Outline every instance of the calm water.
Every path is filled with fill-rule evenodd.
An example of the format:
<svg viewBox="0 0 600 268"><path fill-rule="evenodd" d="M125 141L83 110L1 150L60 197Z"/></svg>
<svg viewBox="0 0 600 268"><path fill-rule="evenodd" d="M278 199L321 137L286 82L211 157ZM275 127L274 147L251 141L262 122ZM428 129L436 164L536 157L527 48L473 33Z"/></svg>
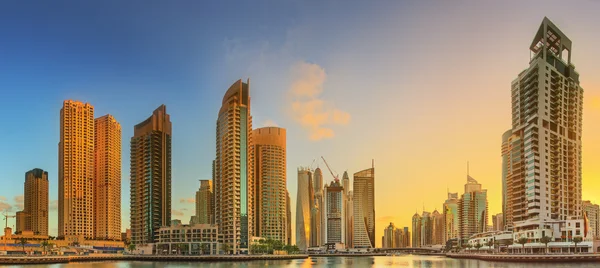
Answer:
<svg viewBox="0 0 600 268"><path fill-rule="evenodd" d="M43 265L11 266L6 267L42 268L61 268L59 267L72 268L95 267L102 268L140 268L144 267L163 268L192 267L201 267L230 268L237 267L241 268L250 267L352 267L430 267L434 268L441 267L480 267L484 268L489 267L499 268L504 267L551 267L555 268L562 267L599 267L600 264L592 263L554 264L508 263L477 261L479 260L460 260L437 256L424 256L407 255L403 256L352 257L336 257L312 258L301 260L271 261L253 261L245 263L235 262L201 263L180 263L154 262L112 262L82 263Z"/></svg>

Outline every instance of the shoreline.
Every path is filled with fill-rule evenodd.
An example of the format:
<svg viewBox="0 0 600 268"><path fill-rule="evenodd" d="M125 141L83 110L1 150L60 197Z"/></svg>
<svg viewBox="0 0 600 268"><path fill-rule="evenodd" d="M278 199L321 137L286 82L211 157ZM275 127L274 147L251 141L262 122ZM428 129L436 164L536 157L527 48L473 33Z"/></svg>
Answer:
<svg viewBox="0 0 600 268"><path fill-rule="evenodd" d="M495 262L533 262L537 263L548 262L600 262L600 254L567 254L545 255L537 255L505 254L500 254L496 255L492 254L464 254L450 253L445 256L449 258L462 259L471 259Z"/></svg>
<svg viewBox="0 0 600 268"><path fill-rule="evenodd" d="M335 253L331 254L308 254L309 257L316 257L314 258L321 257L356 257L383 256L387 256L387 254L385 253L369 253L361 254L363 253L358 254L340 253Z"/></svg>
<svg viewBox="0 0 600 268"><path fill-rule="evenodd" d="M31 264L49 264L72 263L88 262L111 261L142 261L165 262L235 262L261 260L281 260L304 259L308 258L308 255L299 255L215 255L193 256L184 256L186 255L176 256L146 255L110 255L102 256L98 255L92 256L21 256L16 257L6 256L0 256L0 265Z"/></svg>

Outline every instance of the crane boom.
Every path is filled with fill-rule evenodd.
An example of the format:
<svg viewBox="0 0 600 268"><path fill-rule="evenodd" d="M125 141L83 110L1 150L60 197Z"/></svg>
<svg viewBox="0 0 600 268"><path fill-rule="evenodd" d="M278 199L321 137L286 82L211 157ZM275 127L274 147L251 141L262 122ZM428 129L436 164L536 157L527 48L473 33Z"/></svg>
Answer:
<svg viewBox="0 0 600 268"><path fill-rule="evenodd" d="M334 180L339 181L339 179L337 175L334 175L334 174L330 167L323 156L320 157L323 159L323 160L325 164L330 172L330 173L334 179Z"/></svg>

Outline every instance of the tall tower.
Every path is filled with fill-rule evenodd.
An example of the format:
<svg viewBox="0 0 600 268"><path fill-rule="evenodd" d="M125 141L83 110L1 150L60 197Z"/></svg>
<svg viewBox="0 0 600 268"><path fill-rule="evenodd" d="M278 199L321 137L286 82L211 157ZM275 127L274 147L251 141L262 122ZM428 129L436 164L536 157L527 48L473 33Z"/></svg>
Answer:
<svg viewBox="0 0 600 268"><path fill-rule="evenodd" d="M46 236L48 235L48 220L49 198L49 187L48 172L41 169L36 168L25 173L24 194L24 230L29 230L36 234Z"/></svg>
<svg viewBox="0 0 600 268"><path fill-rule="evenodd" d="M292 220L291 209L291 202L289 194L290 193L286 190L286 237L287 235L286 245L292 245L292 225L291 218Z"/></svg>
<svg viewBox="0 0 600 268"><path fill-rule="evenodd" d="M196 223L201 224L214 224L214 217L213 202L214 198L213 189L213 185L212 180L200 180L200 189L196 192L195 205Z"/></svg>
<svg viewBox="0 0 600 268"><path fill-rule="evenodd" d="M417 248L421 247L421 230L422 232L421 223L421 216L417 213L415 213L412 218L412 243L411 243L413 248Z"/></svg>
<svg viewBox="0 0 600 268"><path fill-rule="evenodd" d="M215 191L215 222L219 228L219 232L223 235L224 243L229 245L235 254L242 249L247 249L249 245L249 240L253 235L253 190L254 184L252 176L254 164L250 161L249 153L252 143L252 119L250 111L250 94L249 81L243 84L242 80L238 80L228 89L223 98L216 125Z"/></svg>
<svg viewBox="0 0 600 268"><path fill-rule="evenodd" d="M286 129L275 127L266 127L253 130L252 135L253 142L251 148L251 157L254 164L254 210L255 214L254 235L263 238L281 241L284 245L287 241L286 186L287 182L286 171Z"/></svg>
<svg viewBox="0 0 600 268"><path fill-rule="evenodd" d="M343 223L344 229L343 234L344 238L343 241L349 249L351 242L351 223L352 219L351 216L352 214L350 210L351 206L349 206L350 200L350 182L349 177L347 171L344 171L342 178L343 194L343 210L342 208L343 213L343 217L344 225Z"/></svg>
<svg viewBox="0 0 600 268"><path fill-rule="evenodd" d="M459 201L458 197L458 193L448 193L447 199L443 205L443 210L444 230L443 239L444 243L449 240L458 238L459 232L459 212L458 205Z"/></svg>
<svg viewBox="0 0 600 268"><path fill-rule="evenodd" d="M314 172L313 179L313 190L314 196L313 205L311 209L311 225L312 223L311 232L311 247L315 247L323 245L323 230L325 226L323 223L323 214L324 210L323 199L323 177L321 169L317 168Z"/></svg>
<svg viewBox="0 0 600 268"><path fill-rule="evenodd" d="M334 180L336 181L331 182L329 186L325 185L326 205L326 222L327 220L326 228L326 232L327 236L324 242L327 243L341 243L344 241L343 232L344 228L343 217L343 192L344 190L339 180Z"/></svg>
<svg viewBox="0 0 600 268"><path fill-rule="evenodd" d="M310 246L311 226L311 206L313 202L311 201L314 197L312 193L313 192L312 179L312 173L310 169L301 167L302 168L298 168L298 175L297 182L298 180L296 210L296 244L300 250L305 251Z"/></svg>
<svg viewBox="0 0 600 268"><path fill-rule="evenodd" d="M465 191L458 203L459 213L459 237L462 242L467 241L473 234L480 233L487 231L488 219L488 213L487 190L483 189L481 185L475 179L468 175L467 176L467 184L465 184Z"/></svg>
<svg viewBox="0 0 600 268"><path fill-rule="evenodd" d="M170 117L167 113L165 105L160 105L150 117L134 127L134 135L131 139L131 143L130 194L132 243L137 245L155 242L154 231L163 226L170 226L171 222L171 146L172 128Z"/></svg>
<svg viewBox="0 0 600 268"><path fill-rule="evenodd" d="M353 244L354 248L375 248L375 227L374 184L375 172L374 167L358 172L354 174L353 184L353 201L354 219L353 226L354 230L353 235Z"/></svg>
<svg viewBox="0 0 600 268"><path fill-rule="evenodd" d="M58 179L59 183L58 220L58 237L82 235L86 238L93 238L94 232L94 206L93 201L94 191L94 109L92 105L76 101L66 100L60 112L59 170Z"/></svg>
<svg viewBox="0 0 600 268"><path fill-rule="evenodd" d="M552 222L582 219L581 183L582 157L581 152L583 91L579 81L579 75L571 62L572 42L562 31L547 18L544 18L530 46L530 54L529 67L520 73L511 85L512 107L512 132L510 144L511 168L507 173L506 181L509 186L507 192L506 225L512 226L516 236L530 237L532 242L536 242L544 235L553 234L555 238L560 238L560 234L555 233L548 223Z"/></svg>
<svg viewBox="0 0 600 268"><path fill-rule="evenodd" d="M94 222L94 237L102 239L121 240L121 126L112 115L106 115L95 119L95 161Z"/></svg>

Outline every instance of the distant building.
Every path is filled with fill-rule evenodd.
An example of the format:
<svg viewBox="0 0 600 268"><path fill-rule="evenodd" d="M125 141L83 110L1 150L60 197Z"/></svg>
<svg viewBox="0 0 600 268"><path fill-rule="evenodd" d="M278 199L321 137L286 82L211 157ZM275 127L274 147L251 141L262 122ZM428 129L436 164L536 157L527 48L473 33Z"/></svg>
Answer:
<svg viewBox="0 0 600 268"><path fill-rule="evenodd" d="M460 240L465 241L474 234L479 233L486 232L488 224L488 213L487 190L483 189L479 183L470 176L467 175L467 184L465 184L465 192L459 201L459 236Z"/></svg>
<svg viewBox="0 0 600 268"><path fill-rule="evenodd" d="M214 224L214 197L213 180L200 180L200 185L199 189L196 193L195 202L195 206L196 222L194 223L201 224Z"/></svg>
<svg viewBox="0 0 600 268"><path fill-rule="evenodd" d="M394 248L396 247L395 242L395 233L396 229L393 223L389 222L391 223L384 229L384 234L382 240L382 248Z"/></svg>
<svg viewBox="0 0 600 268"><path fill-rule="evenodd" d="M286 244L288 245L292 245L292 221L291 206L291 202L289 194L290 193L286 190L286 237L287 237Z"/></svg>
<svg viewBox="0 0 600 268"><path fill-rule="evenodd" d="M402 241L402 246L405 247L411 247L411 234L409 230L409 227L404 227Z"/></svg>
<svg viewBox="0 0 600 268"><path fill-rule="evenodd" d="M298 168L298 176L297 180L298 182L296 207L296 237L296 244L301 251L306 251L310 245L311 227L311 209L312 201L314 197L312 193L313 192L312 181L312 173L310 169L301 167L302 168Z"/></svg>
<svg viewBox="0 0 600 268"><path fill-rule="evenodd" d="M24 207L21 216L21 223L18 223L16 227L17 231L23 231L27 230L31 231L36 235L48 236L48 221L49 199L49 187L48 172L41 169L36 168L25 173L24 194ZM19 213L17 213L17 220L19 220ZM18 228L24 228L21 230Z"/></svg>
<svg viewBox="0 0 600 268"><path fill-rule="evenodd" d="M445 244L444 233L444 216L441 214L436 210L434 210L431 215L432 237L432 244L435 245L443 245Z"/></svg>
<svg viewBox="0 0 600 268"><path fill-rule="evenodd" d="M433 236L432 233L433 230L431 213L424 211L423 212L421 216L421 223L420 225L421 229L420 234L421 238L420 245L423 246L430 246L433 244L432 241Z"/></svg>
<svg viewBox="0 0 600 268"><path fill-rule="evenodd" d="M503 223L504 217L502 213L499 213L495 215L492 215L493 231L504 231L504 221Z"/></svg>
<svg viewBox="0 0 600 268"><path fill-rule="evenodd" d="M459 201L458 197L458 193L448 193L448 199L444 202L443 206L444 228L444 242L449 240L458 238L459 232L459 212L458 205Z"/></svg>
<svg viewBox="0 0 600 268"><path fill-rule="evenodd" d="M323 235L326 223L324 223L324 216L325 206L323 202L323 177L321 169L317 167L313 174L313 188L314 196L313 205L311 209L311 247L317 247L323 245L324 243Z"/></svg>
<svg viewBox="0 0 600 268"><path fill-rule="evenodd" d="M15 232L18 234L20 234L25 231L27 231L26 229L27 213L23 211L18 211L15 216L16 220Z"/></svg>
<svg viewBox="0 0 600 268"><path fill-rule="evenodd" d="M286 188L287 183L286 136L286 129L277 127L265 127L252 130L252 144L250 150L251 161L254 165L253 174L254 184L254 224L254 235L262 238L275 240L285 244L287 240Z"/></svg>
<svg viewBox="0 0 600 268"><path fill-rule="evenodd" d="M131 242L136 245L143 245L155 242L155 232L162 227L169 226L171 222L171 135L172 125L164 104L153 111L152 115L142 122L134 126L134 133L130 143L131 152L130 183L130 217L132 237Z"/></svg>
<svg viewBox="0 0 600 268"><path fill-rule="evenodd" d="M354 211L353 216L354 219L353 224L353 248L375 248L375 203L374 205L375 183L374 167L356 173L354 174L353 185L353 207Z"/></svg>
<svg viewBox="0 0 600 268"><path fill-rule="evenodd" d="M591 201L583 201L582 203L584 212L584 216L587 220L588 224L588 230L589 237L596 239L600 236L600 209L599 205L591 203Z"/></svg>
<svg viewBox="0 0 600 268"><path fill-rule="evenodd" d="M412 218L412 242L411 244L413 248L417 248L421 247L421 240L422 242L421 233L422 230L421 225L421 216L417 213L415 213Z"/></svg>
<svg viewBox="0 0 600 268"><path fill-rule="evenodd" d="M325 242L329 244L332 243L343 243L343 232L344 228L343 219L343 188L339 180L331 182L329 186L325 186L326 205L327 225L326 224L327 232L327 239Z"/></svg>
<svg viewBox="0 0 600 268"><path fill-rule="evenodd" d="M349 176L347 170L343 174L342 179L344 191L344 206L343 210L344 218L344 241L347 248L352 248L352 239L353 233L352 235L353 230L352 223L353 219L352 218L353 213L352 200L352 193L350 189L351 186Z"/></svg>

